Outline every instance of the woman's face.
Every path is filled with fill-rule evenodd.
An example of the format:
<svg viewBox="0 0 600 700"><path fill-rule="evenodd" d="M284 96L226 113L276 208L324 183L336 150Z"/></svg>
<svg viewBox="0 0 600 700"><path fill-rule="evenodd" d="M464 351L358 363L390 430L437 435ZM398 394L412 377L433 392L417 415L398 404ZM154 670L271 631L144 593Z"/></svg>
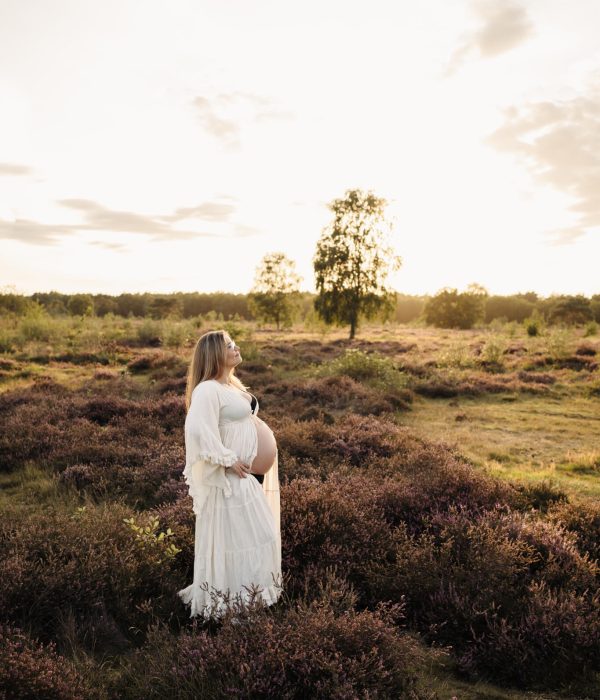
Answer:
<svg viewBox="0 0 600 700"><path fill-rule="evenodd" d="M242 360L239 347L235 343L231 337L227 334L225 335L226 351L226 366L232 368L238 365Z"/></svg>

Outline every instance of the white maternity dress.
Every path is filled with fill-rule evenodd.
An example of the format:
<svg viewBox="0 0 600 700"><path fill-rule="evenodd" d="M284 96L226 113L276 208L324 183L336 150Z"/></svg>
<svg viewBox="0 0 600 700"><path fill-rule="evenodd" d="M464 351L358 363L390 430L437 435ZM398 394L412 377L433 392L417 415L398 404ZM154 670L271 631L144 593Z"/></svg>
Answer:
<svg viewBox="0 0 600 700"><path fill-rule="evenodd" d="M240 477L233 471L224 469L239 460L251 465L257 453L257 421L258 400L253 415L249 400L238 390L214 380L204 380L195 387L185 423L186 464L183 474L193 501L193 509L196 516L194 574L192 584L177 592L183 603L191 605L190 616L219 617L226 606L226 597L249 601L252 587L260 589L260 596L269 606L277 601L282 591L281 574L280 500L277 450L273 465L265 475L262 486L254 476Z"/></svg>

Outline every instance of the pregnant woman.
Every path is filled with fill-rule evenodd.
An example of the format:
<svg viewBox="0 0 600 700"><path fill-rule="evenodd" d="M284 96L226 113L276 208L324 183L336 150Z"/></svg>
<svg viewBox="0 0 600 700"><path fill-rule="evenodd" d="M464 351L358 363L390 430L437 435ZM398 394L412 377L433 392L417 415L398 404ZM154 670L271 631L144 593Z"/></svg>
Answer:
<svg viewBox="0 0 600 700"><path fill-rule="evenodd" d="M186 461L184 472L196 517L193 584L177 592L183 602L190 605L190 616L221 617L228 599L250 600L253 588L268 605L275 604L282 592L281 575L280 504L277 445L272 430L257 416L259 403L235 375L235 368L242 360L239 348L226 331L212 331L202 335L195 346L187 377L185 433Z"/></svg>

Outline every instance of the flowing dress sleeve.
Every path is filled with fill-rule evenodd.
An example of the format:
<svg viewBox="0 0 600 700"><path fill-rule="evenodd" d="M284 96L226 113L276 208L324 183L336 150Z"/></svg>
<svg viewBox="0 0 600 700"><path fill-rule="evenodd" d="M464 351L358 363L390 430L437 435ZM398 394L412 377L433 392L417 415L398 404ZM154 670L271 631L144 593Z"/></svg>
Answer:
<svg viewBox="0 0 600 700"><path fill-rule="evenodd" d="M185 421L185 433L186 463L183 475L193 501L193 511L199 516L210 489L215 487L222 489L224 497L230 497L232 493L231 485L223 467L233 465L238 459L236 453L223 445L219 431L219 410L220 406L218 390L214 383L205 381L197 385L193 392L190 406Z"/></svg>

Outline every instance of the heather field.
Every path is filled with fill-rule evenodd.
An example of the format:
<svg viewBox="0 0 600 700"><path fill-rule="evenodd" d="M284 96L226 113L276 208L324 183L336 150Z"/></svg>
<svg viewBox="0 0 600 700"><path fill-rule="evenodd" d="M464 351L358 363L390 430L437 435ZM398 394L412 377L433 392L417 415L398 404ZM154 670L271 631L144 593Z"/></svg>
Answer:
<svg viewBox="0 0 600 700"><path fill-rule="evenodd" d="M547 699L600 697L600 336L581 328L550 327L533 337L515 322L459 331L400 325L363 326L352 342L345 331L316 325L277 332L240 321L217 322L126 319L110 316L103 318L17 318L0 325L0 698L270 698ZM273 608L251 607L241 623L199 624L175 595L192 577L194 517L182 478L185 371L193 343L201 332L223 326L239 344L244 359L237 373L259 399L261 415L274 431L279 445L285 595Z"/></svg>

